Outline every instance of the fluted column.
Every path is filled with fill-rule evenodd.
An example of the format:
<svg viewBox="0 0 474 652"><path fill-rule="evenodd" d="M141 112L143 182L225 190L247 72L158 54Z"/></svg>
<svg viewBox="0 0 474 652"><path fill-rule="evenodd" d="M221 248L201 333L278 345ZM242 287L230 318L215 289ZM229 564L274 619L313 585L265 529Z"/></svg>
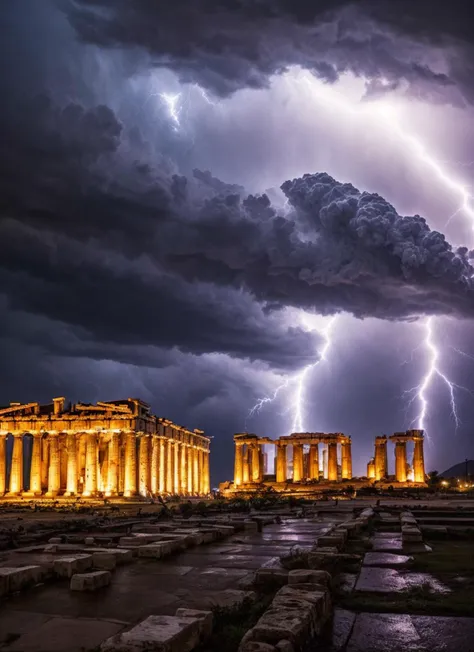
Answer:
<svg viewBox="0 0 474 652"><path fill-rule="evenodd" d="M156 436L152 436L151 453L151 492L155 497L160 491L160 487L159 483L160 475L160 440Z"/></svg>
<svg viewBox="0 0 474 652"><path fill-rule="evenodd" d="M58 435L54 434L48 433L49 445L49 458L48 481L48 487L47 496L53 497L57 495L60 489L60 464L59 441Z"/></svg>
<svg viewBox="0 0 474 652"><path fill-rule="evenodd" d="M85 475L85 486L83 495L87 497L95 496L97 492L98 480L98 460L97 437L97 433L87 433L86 438L86 452Z"/></svg>
<svg viewBox="0 0 474 652"><path fill-rule="evenodd" d="M149 492L149 483L148 479L149 475L149 438L146 434L139 437L139 493L142 497L146 497Z"/></svg>
<svg viewBox="0 0 474 652"><path fill-rule="evenodd" d="M9 493L15 495L21 493L23 488L23 435L19 434L13 434L13 446L10 475Z"/></svg>
<svg viewBox="0 0 474 652"><path fill-rule="evenodd" d="M187 492L187 486L188 468L187 451L184 442L182 442L179 447L180 453L180 495L186 496Z"/></svg>
<svg viewBox="0 0 474 652"><path fill-rule="evenodd" d="M119 495L123 495L125 486L125 434L121 433L118 439L118 457L119 461L118 468L118 491Z"/></svg>
<svg viewBox="0 0 474 652"><path fill-rule="evenodd" d="M204 480L203 493L206 495L210 494L210 474L209 455L209 451L204 451L203 468L203 476Z"/></svg>
<svg viewBox="0 0 474 652"><path fill-rule="evenodd" d="M375 479L375 462L373 458L368 462L367 467L367 475L368 479L372 480Z"/></svg>
<svg viewBox="0 0 474 652"><path fill-rule="evenodd" d="M168 439L166 442L167 452L167 457L166 480L166 489L167 493L172 494L173 492L173 487L174 465L174 453L172 440Z"/></svg>
<svg viewBox="0 0 474 652"><path fill-rule="evenodd" d="M41 486L42 492L47 492L48 488L49 480L49 438L46 436L42 438L41 449L42 462L41 463Z"/></svg>
<svg viewBox="0 0 474 652"><path fill-rule="evenodd" d="M386 437L376 437L375 442L375 455L374 459L375 463L375 479L378 481L386 477L387 475L387 467L386 463L387 457L387 441Z"/></svg>
<svg viewBox="0 0 474 652"><path fill-rule="evenodd" d="M187 488L187 492L189 495L193 495L194 482L193 480L194 462L193 449L191 445L189 445L186 452L187 454L188 465Z"/></svg>
<svg viewBox="0 0 474 652"><path fill-rule="evenodd" d="M303 460L303 445L294 443L293 446L293 482L299 482L303 480L303 469L304 465Z"/></svg>
<svg viewBox="0 0 474 652"><path fill-rule="evenodd" d="M311 444L309 451L309 479L314 480L319 480L319 455L318 444Z"/></svg>
<svg viewBox="0 0 474 652"><path fill-rule="evenodd" d="M108 443L108 463L106 489L106 496L116 496L118 492L119 468L120 462L119 439L119 434L114 432L110 433L110 439Z"/></svg>
<svg viewBox="0 0 474 652"><path fill-rule="evenodd" d="M414 482L425 483L424 455L423 450L423 438L419 438L414 441L413 467L414 473Z"/></svg>
<svg viewBox="0 0 474 652"><path fill-rule="evenodd" d="M7 463L6 448L6 435L0 435L0 496L4 495L6 491L6 467Z"/></svg>
<svg viewBox="0 0 474 652"><path fill-rule="evenodd" d="M125 457L125 467L124 490L124 496L129 498L137 494L137 463L136 440L136 436L135 432L130 432L126 434Z"/></svg>
<svg viewBox="0 0 474 652"><path fill-rule="evenodd" d="M41 461L41 452L42 437L41 433L34 433L32 439L32 449L30 473L29 493L35 496L39 496L42 492L41 483L42 474Z"/></svg>
<svg viewBox="0 0 474 652"><path fill-rule="evenodd" d="M193 493L199 496L200 492L200 484L199 463L199 452L197 448L193 448Z"/></svg>
<svg viewBox="0 0 474 652"><path fill-rule="evenodd" d="M173 493L179 496L180 492L180 470L181 466L179 449L181 444L178 440L175 440L174 445L174 465L173 488Z"/></svg>
<svg viewBox="0 0 474 652"><path fill-rule="evenodd" d="M276 482L282 483L287 481L287 455L286 453L287 449L286 445L279 442L277 442L276 447L277 451L276 460Z"/></svg>
<svg viewBox="0 0 474 652"><path fill-rule="evenodd" d="M76 433L68 433L66 442L67 446L67 469L66 492L67 495L73 495L77 494L77 478L78 474L77 469L77 450Z"/></svg>
<svg viewBox="0 0 474 652"><path fill-rule="evenodd" d="M243 484L249 483L251 478L250 467L250 462L249 458L250 454L250 448L248 444L244 448L243 456L242 473L242 478Z"/></svg>
<svg viewBox="0 0 474 652"><path fill-rule="evenodd" d="M260 483L262 479L261 461L260 448L260 444L250 444L251 458L251 481L255 483Z"/></svg>
<svg viewBox="0 0 474 652"><path fill-rule="evenodd" d="M243 481L243 443L235 440L234 477L234 486L240 486Z"/></svg>
<svg viewBox="0 0 474 652"><path fill-rule="evenodd" d="M406 442L402 441L396 441L395 446L395 466L396 482L406 482L407 478L407 470L406 447Z"/></svg>
<svg viewBox="0 0 474 652"><path fill-rule="evenodd" d="M326 481L328 478L328 450L327 445L325 445L322 452L323 468L323 477Z"/></svg>
<svg viewBox="0 0 474 652"><path fill-rule="evenodd" d="M159 484L159 493L162 494L166 491L166 486L167 456L167 444L164 439L160 438L159 441L159 446L160 454L159 452L160 461Z"/></svg>
<svg viewBox="0 0 474 652"><path fill-rule="evenodd" d="M332 442L328 444L328 481L337 481L338 477L337 468L337 443Z"/></svg>
<svg viewBox="0 0 474 652"><path fill-rule="evenodd" d="M344 442L341 446L341 475L343 480L352 478L352 465L351 442Z"/></svg>

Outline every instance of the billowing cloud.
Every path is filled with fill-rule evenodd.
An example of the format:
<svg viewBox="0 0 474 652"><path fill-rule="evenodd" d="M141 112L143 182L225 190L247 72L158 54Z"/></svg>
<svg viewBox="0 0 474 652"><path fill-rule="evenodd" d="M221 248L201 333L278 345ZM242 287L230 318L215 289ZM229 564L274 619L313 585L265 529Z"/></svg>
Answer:
<svg viewBox="0 0 474 652"><path fill-rule="evenodd" d="M219 95L227 95L242 87L258 88L266 86L270 77L285 70L288 66L301 65L328 82L333 82L343 73L349 71L368 78L384 78L389 86L403 81L409 93L437 99L460 101L452 87L459 83L464 93L473 98L467 75L459 72L459 53L471 48L472 31L467 28L466 4L458 0L458 11L450 4L437 3L434 19L427 22L426 17L433 14L432 3L424 0L417 2L403 2L403 8L388 1L358 0L327 0L317 3L306 0L267 0L255 3L238 0L230 4L219 0L203 0L169 4L139 2L130 3L125 0L78 0L66 8L70 21L82 39L102 47L139 49L147 53L151 65L172 68L186 81L198 82Z"/></svg>

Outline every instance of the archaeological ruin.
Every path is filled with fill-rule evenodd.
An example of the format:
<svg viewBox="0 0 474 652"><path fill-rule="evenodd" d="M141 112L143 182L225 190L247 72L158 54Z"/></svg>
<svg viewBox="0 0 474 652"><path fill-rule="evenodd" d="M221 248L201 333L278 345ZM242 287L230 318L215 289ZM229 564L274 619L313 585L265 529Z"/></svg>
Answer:
<svg viewBox="0 0 474 652"><path fill-rule="evenodd" d="M163 418L152 415L149 406L138 398L86 404L76 403L65 408L65 399L60 397L45 405L34 402L25 404L13 403L0 410L0 497L6 499L21 496L52 498L63 497L95 498L101 496L113 498L151 497L159 495L206 496L210 493L209 459L210 451L210 440L200 429L191 431Z"/></svg>
<svg viewBox="0 0 474 652"><path fill-rule="evenodd" d="M410 430L390 436L376 436L375 441L375 455L368 465L367 478L353 478L351 437L340 433L295 433L275 439L244 433L234 435L235 450L234 479L233 483L223 483L222 488L224 493L246 490L251 491L263 483L277 491L286 491L290 482L293 489L307 488L316 483L328 485L349 480L370 482L385 481L423 484L425 480L423 449L424 434L422 430ZM388 475L387 445L388 439L395 444L395 477ZM407 464L407 442L414 442L413 466Z"/></svg>

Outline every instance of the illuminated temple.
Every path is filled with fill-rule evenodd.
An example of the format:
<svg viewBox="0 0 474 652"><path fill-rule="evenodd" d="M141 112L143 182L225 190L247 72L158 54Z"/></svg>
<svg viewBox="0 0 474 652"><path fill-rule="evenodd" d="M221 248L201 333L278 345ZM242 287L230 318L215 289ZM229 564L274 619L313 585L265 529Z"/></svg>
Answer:
<svg viewBox="0 0 474 652"><path fill-rule="evenodd" d="M106 497L150 497L160 495L205 496L210 493L209 463L210 439L200 430L191 431L150 413L150 407L138 398L90 404L75 403L65 409L65 398L54 398L51 404L41 405L36 402L24 404L14 403L0 410L0 496L7 498L21 495L35 497L55 498L59 496L78 496L83 498Z"/></svg>
<svg viewBox="0 0 474 652"><path fill-rule="evenodd" d="M422 430L410 430L405 432L396 433L388 438L384 435L375 438L375 454L367 466L367 478L354 478L352 470L352 446L351 437L340 433L295 433L275 439L244 433L234 434L235 454L233 483L223 483L222 488L223 493L245 491L253 491L264 485L271 487L276 491L299 490L310 490L314 483L325 486L350 480L360 484L378 482L425 484L424 454L423 450L424 436ZM395 444L395 476L389 476L388 467L387 444L389 440ZM410 441L414 446L412 466L407 463L407 445Z"/></svg>

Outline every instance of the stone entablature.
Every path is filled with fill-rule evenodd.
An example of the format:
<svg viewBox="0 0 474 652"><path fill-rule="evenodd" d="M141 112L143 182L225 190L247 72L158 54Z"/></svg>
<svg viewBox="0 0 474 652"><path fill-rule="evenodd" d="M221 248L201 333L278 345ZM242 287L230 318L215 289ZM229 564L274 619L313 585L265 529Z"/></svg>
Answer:
<svg viewBox="0 0 474 652"><path fill-rule="evenodd" d="M209 495L210 490L209 467L210 439L200 430L191 431L163 418L151 415L149 405L138 399L104 402L93 405L76 403L64 409L65 399L61 396L48 405L12 403L9 407L0 409L0 496L24 495L54 497L59 495L89 497L104 496L150 496L162 494L175 494L185 496ZM7 457L7 437L13 438L11 457ZM26 443L30 446L29 454L25 455Z"/></svg>

